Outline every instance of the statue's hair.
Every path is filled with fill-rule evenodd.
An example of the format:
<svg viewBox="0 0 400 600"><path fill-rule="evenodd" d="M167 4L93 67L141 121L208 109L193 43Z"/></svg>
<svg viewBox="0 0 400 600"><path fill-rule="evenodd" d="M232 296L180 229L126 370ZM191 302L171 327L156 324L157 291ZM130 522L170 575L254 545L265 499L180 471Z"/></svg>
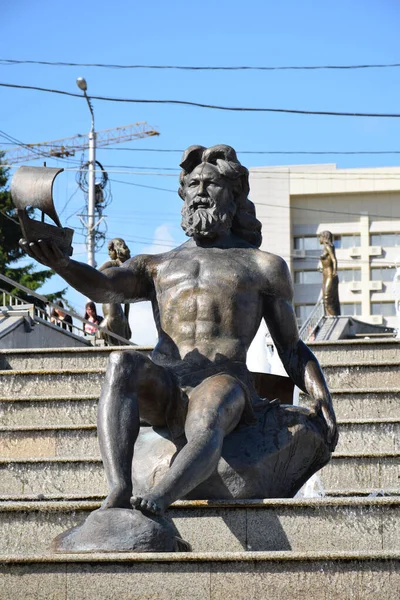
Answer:
<svg viewBox="0 0 400 600"><path fill-rule="evenodd" d="M333 247L334 247L333 238L333 234L328 230L324 230L318 234L320 238L322 238L324 241L326 243Z"/></svg>
<svg viewBox="0 0 400 600"><path fill-rule="evenodd" d="M125 242L122 238L114 238L108 242L108 250L116 252L118 258L124 262L130 258L130 251Z"/></svg>
<svg viewBox="0 0 400 600"><path fill-rule="evenodd" d="M184 152L180 166L182 170L179 177L180 185L178 194L185 201L185 187L187 180L194 169L202 163L208 163L216 167L221 175L231 182L232 190L236 203L236 211L232 224L232 232L258 248L262 243L261 222L257 219L254 204L248 199L249 189L249 172L238 160L235 150L231 146L219 144L209 148L195 145L190 147Z"/></svg>

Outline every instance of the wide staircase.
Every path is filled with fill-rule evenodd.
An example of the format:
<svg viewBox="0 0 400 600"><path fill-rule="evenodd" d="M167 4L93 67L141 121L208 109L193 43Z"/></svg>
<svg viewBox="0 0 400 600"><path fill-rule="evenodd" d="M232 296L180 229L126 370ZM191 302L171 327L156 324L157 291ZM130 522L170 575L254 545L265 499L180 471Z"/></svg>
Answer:
<svg viewBox="0 0 400 600"><path fill-rule="evenodd" d="M116 600L177 599L334 600L400 600L400 396L399 343L395 340L362 340L309 344L319 359L331 389L340 429L340 441L331 461L320 473L325 497L288 499L176 502L170 512L183 538L193 546L191 553L155 554L54 554L50 542L61 532L82 522L91 511L98 508L107 490L96 438L96 408L110 348L82 348L0 351L0 547L0 600Z"/></svg>

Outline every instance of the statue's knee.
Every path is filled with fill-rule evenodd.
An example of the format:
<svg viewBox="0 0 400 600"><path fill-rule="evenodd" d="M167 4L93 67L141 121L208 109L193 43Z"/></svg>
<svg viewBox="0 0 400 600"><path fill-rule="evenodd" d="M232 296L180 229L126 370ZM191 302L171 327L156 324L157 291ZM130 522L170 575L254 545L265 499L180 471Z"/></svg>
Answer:
<svg viewBox="0 0 400 600"><path fill-rule="evenodd" d="M123 367L126 363L127 365L127 357L125 352L121 351L114 351L110 353L109 358L109 365L115 368L116 367Z"/></svg>
<svg viewBox="0 0 400 600"><path fill-rule="evenodd" d="M132 351L120 350L116 350L111 352L109 356L109 361L113 364L118 365L131 364L140 360L141 356L140 352Z"/></svg>
<svg viewBox="0 0 400 600"><path fill-rule="evenodd" d="M113 351L109 357L109 370L117 375L121 375L125 373L131 374L141 369L145 364L148 359L138 352L134 351L126 352L128 351Z"/></svg>

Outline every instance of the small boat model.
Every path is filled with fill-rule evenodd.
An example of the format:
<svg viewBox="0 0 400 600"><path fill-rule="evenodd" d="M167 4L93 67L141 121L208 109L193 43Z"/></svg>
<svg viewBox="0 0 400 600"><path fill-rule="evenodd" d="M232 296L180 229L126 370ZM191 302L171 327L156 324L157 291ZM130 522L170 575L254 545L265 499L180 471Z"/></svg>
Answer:
<svg viewBox="0 0 400 600"><path fill-rule="evenodd" d="M40 167L22 166L17 170L12 179L11 186L11 196L16 209L24 238L29 241L48 240L53 240L64 254L71 256L73 252L72 243L73 229L62 227L53 202L53 186L56 176L65 169L60 168ZM28 207L39 209L42 213L42 220L40 221L30 218L27 212ZM46 214L56 225L43 222Z"/></svg>

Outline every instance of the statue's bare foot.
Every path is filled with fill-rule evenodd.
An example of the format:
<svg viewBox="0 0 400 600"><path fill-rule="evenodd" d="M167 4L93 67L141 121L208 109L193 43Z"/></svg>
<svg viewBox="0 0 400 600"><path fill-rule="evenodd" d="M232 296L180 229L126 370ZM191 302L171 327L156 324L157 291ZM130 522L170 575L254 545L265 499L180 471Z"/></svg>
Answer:
<svg viewBox="0 0 400 600"><path fill-rule="evenodd" d="M152 499L150 495L147 498L139 496L132 496L130 500L131 506L135 509L139 510L142 512L148 512L152 514L158 515L162 515L164 513L164 509L160 505L159 503Z"/></svg>
<svg viewBox="0 0 400 600"><path fill-rule="evenodd" d="M130 498L131 494L131 490L130 489L115 487L111 491L100 507L101 510L112 508L131 508Z"/></svg>

